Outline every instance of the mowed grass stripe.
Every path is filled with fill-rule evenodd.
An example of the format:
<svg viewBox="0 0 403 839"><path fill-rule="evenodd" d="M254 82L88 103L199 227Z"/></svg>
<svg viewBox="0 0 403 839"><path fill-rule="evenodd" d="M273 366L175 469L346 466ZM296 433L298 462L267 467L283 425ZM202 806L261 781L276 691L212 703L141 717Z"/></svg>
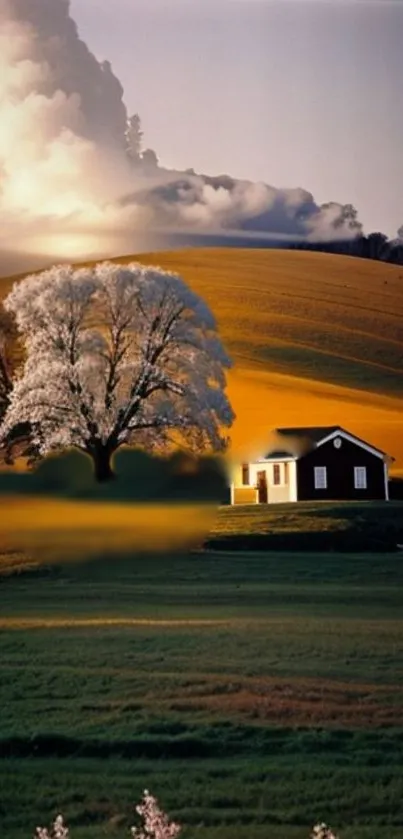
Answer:
<svg viewBox="0 0 403 839"><path fill-rule="evenodd" d="M295 625L296 618L286 618L282 613L281 617L272 615L258 618L252 618L248 615L244 617L234 618L213 619L201 618L190 619L185 617L176 619L133 618L110 618L106 617L92 618L4 618L0 618L0 630L53 629L80 628L151 627L212 627L245 628L279 626ZM367 632L376 631L382 627L384 621L364 620L361 615L356 618L344 618L343 625L349 622L352 626L359 621L361 629L367 625ZM323 615L319 619L311 618L308 623L322 625ZM388 620L388 624L394 624L393 616ZM308 619L302 617L302 623L306 624Z"/></svg>
<svg viewBox="0 0 403 839"><path fill-rule="evenodd" d="M177 619L179 620L165 619L103 618L71 618L67 619L57 618L50 619L6 618L0 618L0 629L9 629L13 630L30 629L78 628L107 627L153 626L157 627L184 626L228 626L242 624L240 620L236 621L227 619Z"/></svg>

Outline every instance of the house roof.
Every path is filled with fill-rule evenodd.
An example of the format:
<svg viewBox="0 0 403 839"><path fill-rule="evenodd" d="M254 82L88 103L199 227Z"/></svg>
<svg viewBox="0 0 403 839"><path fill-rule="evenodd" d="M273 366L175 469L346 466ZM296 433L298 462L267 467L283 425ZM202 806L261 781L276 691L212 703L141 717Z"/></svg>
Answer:
<svg viewBox="0 0 403 839"><path fill-rule="evenodd" d="M266 454L264 458L266 460L273 460L278 461L280 460L292 458L294 456L289 452L291 451L281 450L274 450Z"/></svg>
<svg viewBox="0 0 403 839"><path fill-rule="evenodd" d="M323 439L333 433L342 430L340 426L325 426L319 427L305 427L283 428L279 428L275 429L275 433L290 437L297 437L307 439L314 443L320 442Z"/></svg>
<svg viewBox="0 0 403 839"><path fill-rule="evenodd" d="M276 439L273 443L273 448L267 452L264 457L265 460L281 459L285 457L292 457L297 459L308 451L315 447L320 441L334 432L340 430L340 426L327 426L323 427L306 427L276 428L273 433ZM277 447L280 442L280 446Z"/></svg>
<svg viewBox="0 0 403 839"><path fill-rule="evenodd" d="M345 435L349 438L383 456L389 457L385 452L370 444L361 438L347 431L337 424L332 426L320 426L300 427L278 428L274 430L274 434L282 439L275 441L287 444L287 437L290 443L288 451L284 446L278 449L274 448L267 453L264 458L265 460L279 459L290 456L298 459L332 435L338 433Z"/></svg>

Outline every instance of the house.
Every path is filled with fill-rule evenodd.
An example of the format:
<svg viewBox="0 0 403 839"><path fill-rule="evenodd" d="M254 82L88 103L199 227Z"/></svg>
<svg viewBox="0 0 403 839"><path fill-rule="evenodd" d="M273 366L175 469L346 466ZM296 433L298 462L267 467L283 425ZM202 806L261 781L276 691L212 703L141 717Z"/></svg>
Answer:
<svg viewBox="0 0 403 839"><path fill-rule="evenodd" d="M252 462L240 464L235 468L231 485L231 504L266 504L313 500L378 500L389 500L388 483L388 468L393 459L376 447L338 426L275 429L273 433L275 441L263 457L254 458Z"/></svg>

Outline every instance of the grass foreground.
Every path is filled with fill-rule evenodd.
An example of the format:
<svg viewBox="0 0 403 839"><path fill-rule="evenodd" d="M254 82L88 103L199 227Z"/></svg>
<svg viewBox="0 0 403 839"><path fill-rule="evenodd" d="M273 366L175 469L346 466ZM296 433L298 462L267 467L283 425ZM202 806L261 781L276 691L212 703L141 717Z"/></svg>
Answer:
<svg viewBox="0 0 403 839"><path fill-rule="evenodd" d="M398 553L246 553L228 551L104 560L27 571L0 577L2 607L0 627L1 690L0 834L8 839L26 839L35 827L62 811L76 839L121 836L133 821L133 808L145 787L152 791L172 818L187 826L183 836L218 839L306 839L312 824L322 819L335 826L344 839L402 839L403 827L403 558Z"/></svg>
<svg viewBox="0 0 403 839"><path fill-rule="evenodd" d="M314 822L325 820L345 839L403 839L403 554L394 551L401 532L400 505L279 506L276 510L245 509L221 512L210 533L210 550L141 556L66 563L51 567L22 553L42 524L31 500L21 537L21 498L13 508L3 505L2 538L24 540L0 559L0 702L0 835L6 839L23 839L62 811L75 839L119 838L133 822L133 807L147 786L171 817L186 826L183 839L306 839ZM176 271L213 307L225 345L236 363L229 377L229 395L238 418L231 434L235 453L249 451L263 441L272 427L338 423L394 456L396 474L403 471L403 383L401 367L403 292L401 267L345 257L278 250L195 250L139 256L139 261ZM58 537L67 502L54 503L45 544L39 537L36 549L54 551L52 525ZM8 293L12 280L1 280L1 295ZM79 519L74 534L82 539Z"/></svg>
<svg viewBox="0 0 403 839"><path fill-rule="evenodd" d="M205 543L210 549L229 550L278 550L329 551L396 551L403 542L403 500L388 501L354 501L304 502L267 505L224 506L220 508L217 520Z"/></svg>

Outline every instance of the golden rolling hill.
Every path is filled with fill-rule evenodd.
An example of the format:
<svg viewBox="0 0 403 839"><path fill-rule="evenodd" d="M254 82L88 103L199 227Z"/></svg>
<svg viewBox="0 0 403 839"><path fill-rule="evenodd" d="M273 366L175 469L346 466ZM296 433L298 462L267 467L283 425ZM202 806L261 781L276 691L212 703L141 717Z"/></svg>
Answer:
<svg viewBox="0 0 403 839"><path fill-rule="evenodd" d="M138 261L178 272L190 286L204 297L215 313L223 339L235 365L229 376L229 393L237 418L231 434L234 450L242 453L264 441L272 427L304 425L341 425L395 456L394 473L403 472L403 268L368 260L310 252L229 248L225 249L193 249L118 258L117 262ZM12 280L1 280L2 295L10 288Z"/></svg>

